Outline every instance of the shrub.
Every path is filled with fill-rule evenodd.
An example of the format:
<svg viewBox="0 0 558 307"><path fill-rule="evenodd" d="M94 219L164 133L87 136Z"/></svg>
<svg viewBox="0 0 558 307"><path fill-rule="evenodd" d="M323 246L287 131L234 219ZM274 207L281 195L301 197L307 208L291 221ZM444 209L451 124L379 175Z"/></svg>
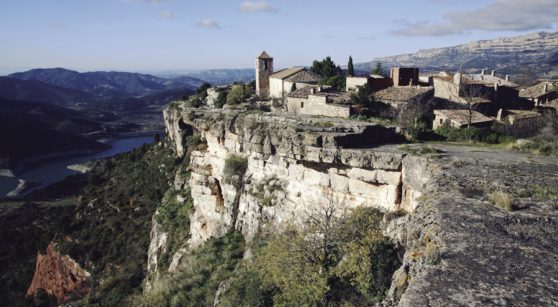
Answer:
<svg viewBox="0 0 558 307"><path fill-rule="evenodd" d="M511 196L507 193L502 191L495 191L488 195L488 197L489 201L496 206L505 210L510 211L512 210Z"/></svg>
<svg viewBox="0 0 558 307"><path fill-rule="evenodd" d="M231 153L225 161L224 175L224 179L226 183L233 183L232 181L233 177L237 176L242 179L247 169L248 165L248 159L240 155L232 154Z"/></svg>
<svg viewBox="0 0 558 307"><path fill-rule="evenodd" d="M461 129L453 127L448 126L444 126L435 130L435 133L444 137L445 137L446 141L453 142L472 142L492 144L496 144L507 143L513 141L513 138L491 130L489 129L472 127L468 129L464 128Z"/></svg>

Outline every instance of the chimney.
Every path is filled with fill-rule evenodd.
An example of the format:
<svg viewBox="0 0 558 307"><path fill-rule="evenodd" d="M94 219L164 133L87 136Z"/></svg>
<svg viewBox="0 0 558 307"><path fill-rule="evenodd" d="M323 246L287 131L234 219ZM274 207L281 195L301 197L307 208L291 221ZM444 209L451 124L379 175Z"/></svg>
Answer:
<svg viewBox="0 0 558 307"><path fill-rule="evenodd" d="M508 82L510 81L510 76L508 75L505 76L505 81Z"/></svg>
<svg viewBox="0 0 558 307"><path fill-rule="evenodd" d="M312 94L315 94L316 92L316 88L312 87L310 90L311 95Z"/></svg>
<svg viewBox="0 0 558 307"><path fill-rule="evenodd" d="M499 121L502 121L502 117L503 109L499 109L499 111L498 111L496 119Z"/></svg>
<svg viewBox="0 0 558 307"><path fill-rule="evenodd" d="M491 71L491 76L495 77L494 76L496 75L496 71L494 70Z"/></svg>
<svg viewBox="0 0 558 307"><path fill-rule="evenodd" d="M484 76L486 72L485 68L484 70L483 68L481 71L481 76Z"/></svg>
<svg viewBox="0 0 558 307"><path fill-rule="evenodd" d="M543 89L543 94L546 94L548 90L548 83L545 83Z"/></svg>

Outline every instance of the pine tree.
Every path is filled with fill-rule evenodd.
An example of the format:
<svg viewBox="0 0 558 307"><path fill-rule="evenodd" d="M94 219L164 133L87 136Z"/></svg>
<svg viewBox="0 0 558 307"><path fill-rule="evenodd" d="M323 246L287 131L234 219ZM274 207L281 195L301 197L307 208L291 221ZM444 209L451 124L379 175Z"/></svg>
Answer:
<svg viewBox="0 0 558 307"><path fill-rule="evenodd" d="M352 56L349 57L348 68L348 74L349 76L353 76L354 74L354 68L353 63Z"/></svg>

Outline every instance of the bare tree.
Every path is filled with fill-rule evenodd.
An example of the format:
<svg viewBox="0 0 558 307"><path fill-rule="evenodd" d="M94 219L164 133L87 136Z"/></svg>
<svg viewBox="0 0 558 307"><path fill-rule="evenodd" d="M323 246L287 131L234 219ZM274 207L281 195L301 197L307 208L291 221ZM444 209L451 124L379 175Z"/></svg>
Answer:
<svg viewBox="0 0 558 307"><path fill-rule="evenodd" d="M461 119L467 123L467 129L469 136L472 125L475 112L481 102L487 102L487 91L484 84L475 82L465 77L459 71L454 77L452 82L446 81L442 83L446 94L446 98L452 102L454 102L459 109L466 110L461 114L456 115L461 117Z"/></svg>

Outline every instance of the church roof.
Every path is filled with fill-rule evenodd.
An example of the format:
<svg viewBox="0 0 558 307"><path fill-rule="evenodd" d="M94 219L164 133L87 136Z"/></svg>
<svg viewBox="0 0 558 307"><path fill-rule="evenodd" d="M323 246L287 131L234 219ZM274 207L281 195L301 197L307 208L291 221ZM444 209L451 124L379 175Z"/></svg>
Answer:
<svg viewBox="0 0 558 307"><path fill-rule="evenodd" d="M292 67L294 68L289 68L278 71L271 75L270 78L279 79L283 80L305 69L304 67Z"/></svg>
<svg viewBox="0 0 558 307"><path fill-rule="evenodd" d="M322 78L317 74L306 70L302 70L289 77L286 78L285 81L301 83L313 83L317 82Z"/></svg>
<svg viewBox="0 0 558 307"><path fill-rule="evenodd" d="M260 59L274 59L269 55L268 55L266 51L263 51L259 57L257 58Z"/></svg>

